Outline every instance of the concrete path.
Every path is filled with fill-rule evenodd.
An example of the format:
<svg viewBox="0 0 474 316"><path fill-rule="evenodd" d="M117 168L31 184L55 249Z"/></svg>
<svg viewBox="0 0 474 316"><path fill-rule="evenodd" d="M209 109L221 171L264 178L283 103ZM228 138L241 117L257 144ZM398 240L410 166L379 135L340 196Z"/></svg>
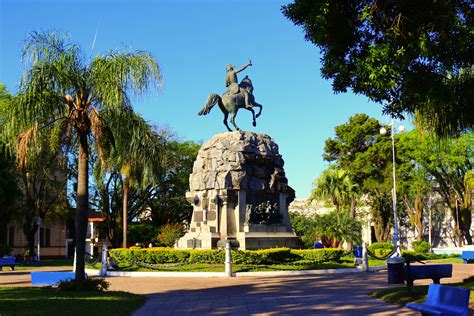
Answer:
<svg viewBox="0 0 474 316"><path fill-rule="evenodd" d="M138 316L145 315L308 315L317 314L340 315L417 315L410 310L386 303L367 295L373 290L387 287L386 282L386 273L380 272L368 273L302 277L274 277L228 278L197 279L167 278L143 280L119 278L109 278L113 290L134 289L133 292L147 294L149 301L133 314Z"/></svg>
<svg viewBox="0 0 474 316"><path fill-rule="evenodd" d="M118 290L147 295L149 299L134 315L295 315L312 315L316 314L339 315L418 315L408 309L385 303L368 295L372 290L388 288L386 271L379 272L281 277L198 278L186 278L178 277L156 278L110 277L106 279L111 283L110 290ZM31 286L30 271L1 271L0 276L0 286ZM474 276L473 265L453 264L453 278L440 280L442 284L458 282L467 277ZM431 280L417 280L414 285L429 284ZM61 270L57 268L51 267L38 270Z"/></svg>

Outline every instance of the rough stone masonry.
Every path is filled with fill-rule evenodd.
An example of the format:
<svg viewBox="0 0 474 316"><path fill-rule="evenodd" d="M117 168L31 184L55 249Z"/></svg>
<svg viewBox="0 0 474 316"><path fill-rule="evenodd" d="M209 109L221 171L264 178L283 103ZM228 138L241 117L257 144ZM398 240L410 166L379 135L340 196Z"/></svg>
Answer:
<svg viewBox="0 0 474 316"><path fill-rule="evenodd" d="M188 200L194 207L190 230L178 243L178 248L215 248L218 240L235 239L239 242L241 249L253 249L271 246L296 246L297 240L291 229L287 209L288 205L294 198L294 190L289 186L284 170L284 162L280 154L278 146L269 135L247 132L228 132L216 135L202 145L193 167L193 172L189 177L190 189L186 196ZM267 225L248 223L249 211L263 203L274 206L281 216L280 222Z"/></svg>

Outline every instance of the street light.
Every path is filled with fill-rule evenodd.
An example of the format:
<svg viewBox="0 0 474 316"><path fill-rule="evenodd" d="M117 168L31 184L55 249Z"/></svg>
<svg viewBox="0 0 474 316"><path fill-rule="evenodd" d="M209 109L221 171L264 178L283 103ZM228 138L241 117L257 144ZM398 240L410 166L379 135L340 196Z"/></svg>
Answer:
<svg viewBox="0 0 474 316"><path fill-rule="evenodd" d="M396 203L397 199L396 192L396 177L395 154L394 121L392 117L390 122L391 130L392 152L393 179L392 199L394 218L394 236L393 240L395 248L398 254L399 246L399 231L398 226L397 207ZM383 126L380 130L380 134L384 135L388 132ZM398 128L399 132L403 132L405 128L402 124Z"/></svg>
<svg viewBox="0 0 474 316"><path fill-rule="evenodd" d="M36 219L37 229L37 258L39 262L40 260L40 228L43 223L42 218L38 216Z"/></svg>

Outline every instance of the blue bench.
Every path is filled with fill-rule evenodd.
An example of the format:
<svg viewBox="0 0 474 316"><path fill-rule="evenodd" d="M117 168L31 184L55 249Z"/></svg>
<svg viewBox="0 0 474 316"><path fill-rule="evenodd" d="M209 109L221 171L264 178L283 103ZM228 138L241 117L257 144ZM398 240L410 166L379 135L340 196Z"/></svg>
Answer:
<svg viewBox="0 0 474 316"><path fill-rule="evenodd" d="M468 316L469 312L469 301L470 291L466 289L448 286L436 284L430 284L428 290L428 295L426 301L420 304L408 303L406 307L420 312L424 315L451 315Z"/></svg>
<svg viewBox="0 0 474 316"><path fill-rule="evenodd" d="M58 285L61 281L68 281L74 279L76 273L72 272L31 272L31 278L33 287L34 286L54 286Z"/></svg>
<svg viewBox="0 0 474 316"><path fill-rule="evenodd" d="M3 258L0 258L0 271L1 271L3 266L8 266L12 269L10 270L14 270L14 266L17 264L14 257L7 257Z"/></svg>
<svg viewBox="0 0 474 316"><path fill-rule="evenodd" d="M452 264L444 264L422 265L415 265L415 266L408 264L404 268L404 278L406 281L409 288L413 287L414 280L421 279L432 279L434 284L439 284L441 278L452 277Z"/></svg>
<svg viewBox="0 0 474 316"><path fill-rule="evenodd" d="M464 263L467 264L472 262L473 264L474 262L474 251L463 251L461 255L461 259L462 258Z"/></svg>

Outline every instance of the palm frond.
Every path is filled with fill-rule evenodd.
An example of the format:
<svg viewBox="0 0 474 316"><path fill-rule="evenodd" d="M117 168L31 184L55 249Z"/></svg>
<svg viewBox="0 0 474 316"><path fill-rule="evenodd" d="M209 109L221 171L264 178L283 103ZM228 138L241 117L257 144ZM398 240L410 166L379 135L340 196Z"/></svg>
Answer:
<svg viewBox="0 0 474 316"><path fill-rule="evenodd" d="M111 51L104 56L97 56L92 63L90 67L90 71L92 82L92 89L91 94L94 101L106 107L130 107L130 101L128 95L130 93L140 96L143 92L154 89L161 90L162 86L162 76L160 68L157 62L150 54L143 52L136 52L132 53Z"/></svg>
<svg viewBox="0 0 474 316"><path fill-rule="evenodd" d="M23 168L28 151L28 150L31 145L30 143L36 143L37 139L38 131L38 124L35 124L30 128L25 131L19 135L18 140L16 145L17 159L17 164L19 171Z"/></svg>

